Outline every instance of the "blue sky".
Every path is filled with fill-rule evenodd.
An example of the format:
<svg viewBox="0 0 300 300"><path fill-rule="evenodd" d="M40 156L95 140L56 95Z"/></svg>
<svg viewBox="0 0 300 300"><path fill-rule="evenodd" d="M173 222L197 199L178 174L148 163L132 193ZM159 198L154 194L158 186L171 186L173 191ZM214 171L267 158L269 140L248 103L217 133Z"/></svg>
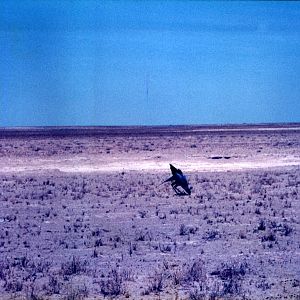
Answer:
<svg viewBox="0 0 300 300"><path fill-rule="evenodd" d="M0 126L93 125L145 125L292 122L300 122L300 2L253 2L127 1L24 1L2 0L0 7Z"/></svg>

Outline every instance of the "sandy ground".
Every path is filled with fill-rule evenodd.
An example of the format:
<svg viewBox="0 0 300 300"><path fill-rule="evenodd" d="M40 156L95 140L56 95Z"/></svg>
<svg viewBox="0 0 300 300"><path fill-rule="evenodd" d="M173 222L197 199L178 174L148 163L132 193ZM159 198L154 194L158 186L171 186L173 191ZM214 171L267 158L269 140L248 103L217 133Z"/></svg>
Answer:
<svg viewBox="0 0 300 300"><path fill-rule="evenodd" d="M265 126L245 129L237 128L209 128L205 129L196 127L181 128L171 127L168 131L159 129L157 134L154 127L149 133L134 129L130 132L116 136L107 129L108 133L103 136L102 132L96 134L78 135L66 132L66 137L54 132L45 137L38 131L39 135L33 134L18 138L9 136L1 140L0 147L1 158L0 163L0 172L11 172L57 170L64 172L100 172L137 171L166 171L166 166L171 162L179 165L188 172L200 172L223 171L296 166L300 166L299 141L300 127L296 126L274 126L269 128Z"/></svg>
<svg viewBox="0 0 300 300"><path fill-rule="evenodd" d="M60 129L10 132L4 130L0 142L1 209L0 214L0 292L2 299L74 299L111 297L140 299L300 299L300 239L299 235L300 139L300 126L264 126L258 127L184 127L97 129ZM159 185L169 174L169 162L179 167L187 174L193 189L192 196L177 197L168 184Z"/></svg>

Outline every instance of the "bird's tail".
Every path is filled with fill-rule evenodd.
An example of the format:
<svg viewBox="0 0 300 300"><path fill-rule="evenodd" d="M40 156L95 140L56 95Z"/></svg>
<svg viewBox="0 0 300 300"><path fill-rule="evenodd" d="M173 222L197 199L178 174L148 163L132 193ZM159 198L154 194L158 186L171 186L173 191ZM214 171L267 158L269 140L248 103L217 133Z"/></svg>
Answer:
<svg viewBox="0 0 300 300"><path fill-rule="evenodd" d="M170 163L170 168L173 175L175 175L177 172L178 171L177 168L176 168L171 164Z"/></svg>

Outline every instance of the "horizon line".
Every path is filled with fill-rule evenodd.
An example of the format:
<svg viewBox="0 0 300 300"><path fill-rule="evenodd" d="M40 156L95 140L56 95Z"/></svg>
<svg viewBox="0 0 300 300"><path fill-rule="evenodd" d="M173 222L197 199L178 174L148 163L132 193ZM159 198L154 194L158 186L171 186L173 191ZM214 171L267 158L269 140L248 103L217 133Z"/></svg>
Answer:
<svg viewBox="0 0 300 300"><path fill-rule="evenodd" d="M164 124L156 125L158 124L152 125L134 125L136 124L130 125L41 125L25 126L21 125L15 126L0 126L0 130L11 129L19 130L26 129L41 129L70 128L126 128L133 127L137 128L146 127L144 128L163 127L220 127L226 127L230 126L235 127L242 126L240 127L247 126L274 126L278 125L295 126L300 126L300 121L298 122L273 122L247 123L208 123L198 124L194 123L190 124Z"/></svg>

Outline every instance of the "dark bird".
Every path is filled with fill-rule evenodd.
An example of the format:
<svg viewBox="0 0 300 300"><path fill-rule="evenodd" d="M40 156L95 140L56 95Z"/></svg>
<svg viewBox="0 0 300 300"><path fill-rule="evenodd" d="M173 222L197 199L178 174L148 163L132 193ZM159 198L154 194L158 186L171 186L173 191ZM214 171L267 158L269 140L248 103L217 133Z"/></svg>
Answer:
<svg viewBox="0 0 300 300"><path fill-rule="evenodd" d="M186 178L180 169L175 168L172 164L170 164L170 168L172 173L172 176L163 182L164 183L171 181L171 185L177 195L190 195L191 193L192 187L190 187ZM186 192L184 192L177 188L180 187L185 191Z"/></svg>

